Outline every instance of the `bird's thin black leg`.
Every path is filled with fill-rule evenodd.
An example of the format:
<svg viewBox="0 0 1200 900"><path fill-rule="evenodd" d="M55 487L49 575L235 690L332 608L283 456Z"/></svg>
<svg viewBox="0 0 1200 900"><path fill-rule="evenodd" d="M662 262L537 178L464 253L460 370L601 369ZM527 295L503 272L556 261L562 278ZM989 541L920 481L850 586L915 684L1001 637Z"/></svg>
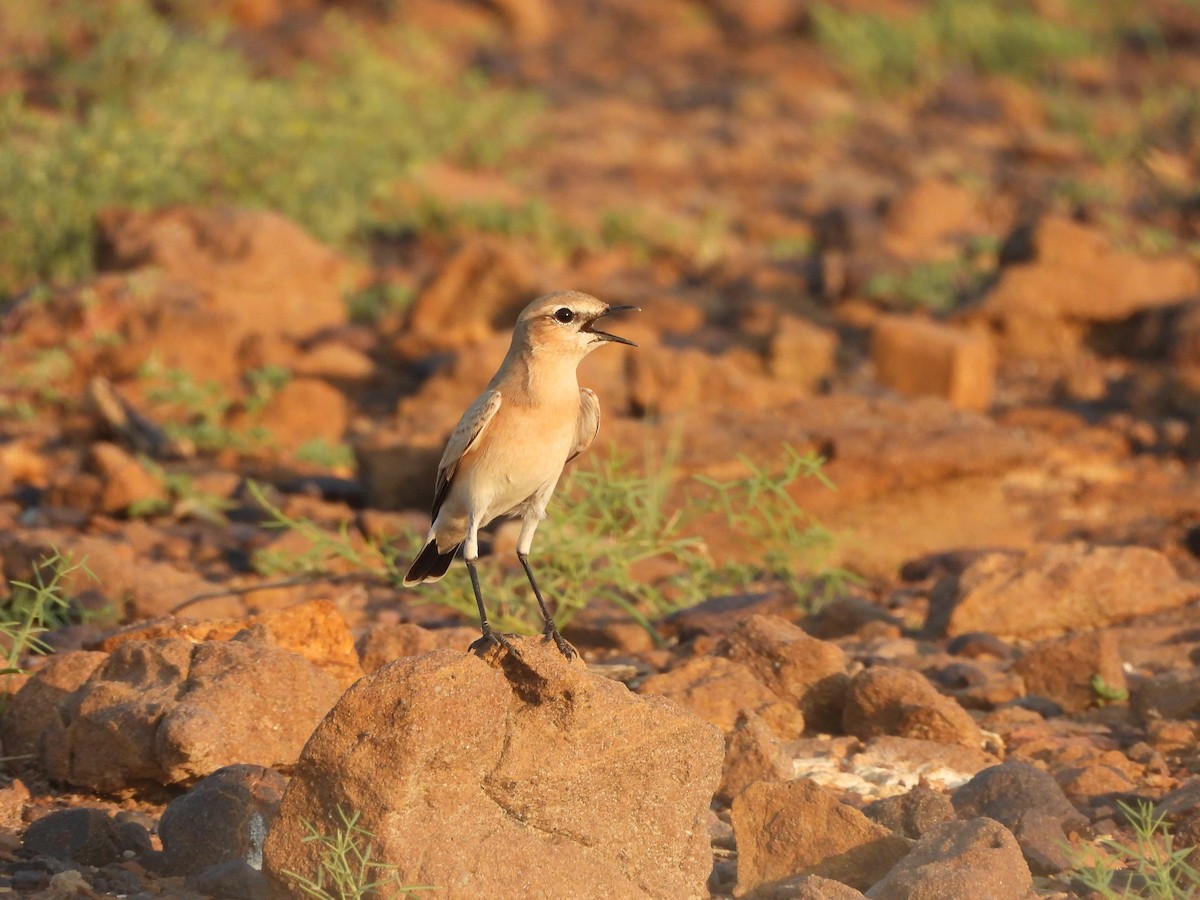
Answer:
<svg viewBox="0 0 1200 900"><path fill-rule="evenodd" d="M568 659L574 658L577 654L576 650L563 638L549 612L543 597L534 577L526 554L519 552L517 554L537 600L544 622L544 628L543 633L548 639L552 639L562 654Z"/></svg>
<svg viewBox="0 0 1200 900"><path fill-rule="evenodd" d="M504 635L494 630L489 622L483 602L475 561L471 559L465 559L478 609L482 633L481 638L471 644L470 651L483 654L492 646L499 644L511 653L515 653L515 649Z"/></svg>

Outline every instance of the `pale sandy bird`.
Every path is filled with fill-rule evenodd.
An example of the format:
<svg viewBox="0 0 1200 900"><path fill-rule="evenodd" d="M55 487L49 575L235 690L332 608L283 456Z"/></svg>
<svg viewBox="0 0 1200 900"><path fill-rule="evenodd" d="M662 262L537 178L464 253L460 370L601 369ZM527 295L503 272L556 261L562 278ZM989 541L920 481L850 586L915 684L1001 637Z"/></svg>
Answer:
<svg viewBox="0 0 1200 900"><path fill-rule="evenodd" d="M480 615L482 636L477 645L508 644L488 622L476 568L479 529L501 515L522 518L516 551L544 618L544 632L568 658L575 652L559 633L527 560L534 536L565 465L589 447L599 431L600 409L596 393L578 385L577 366L586 355L609 341L635 346L634 342L595 328L601 318L638 307L609 305L589 295L571 290L538 297L520 313L506 357L482 394L472 403L450 436L437 472L431 524L426 545L411 565L403 583L407 586L436 581L444 575L461 545Z"/></svg>

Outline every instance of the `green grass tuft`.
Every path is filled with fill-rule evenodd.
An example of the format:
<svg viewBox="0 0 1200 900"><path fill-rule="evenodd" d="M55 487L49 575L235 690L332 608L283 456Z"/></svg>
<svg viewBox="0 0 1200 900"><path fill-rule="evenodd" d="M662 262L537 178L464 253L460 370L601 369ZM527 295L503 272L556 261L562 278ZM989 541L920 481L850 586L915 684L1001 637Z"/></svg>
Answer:
<svg viewBox="0 0 1200 900"><path fill-rule="evenodd" d="M76 62L50 48L25 64L45 74L52 96L37 102L13 93L0 97L0 284L0 294L19 290L37 280L72 280L91 272L96 212L111 205L153 208L175 203L224 202L275 209L296 220L323 241L346 244L404 212L395 191L423 163L442 158L466 165L494 165L526 137L524 125L536 103L529 95L493 89L477 74L458 75L432 45L411 35L391 34L389 50L361 27L333 16L329 21L340 51L323 66L300 65L287 77L257 75L238 51L228 48L219 29L184 30L156 14L148 0L128 0L90 16L95 44Z"/></svg>
<svg viewBox="0 0 1200 900"><path fill-rule="evenodd" d="M304 821L308 834L302 841L319 845L318 869L312 879L288 870L282 874L293 879L303 896L320 900L363 900L377 896L383 887L396 894L410 897L435 888L403 885L394 871L398 866L374 859L373 834L359 823L360 812L349 814L339 805L337 815L341 823L332 834L323 833L312 822Z"/></svg>
<svg viewBox="0 0 1200 900"><path fill-rule="evenodd" d="M1038 13L1033 3L1022 0L935 0L910 17L900 18L871 13L847 12L825 4L814 6L813 15L816 39L860 86L878 94L891 94L942 80L954 71L964 69L984 74L1006 74L1028 79L1042 78L1062 62L1096 53L1106 44L1092 29L1061 23Z"/></svg>
<svg viewBox="0 0 1200 900"><path fill-rule="evenodd" d="M34 567L31 582L11 580L9 597L0 608L0 636L4 637L3 666L0 673L6 675L23 673L20 662L28 654L47 654L51 649L39 635L79 620L77 612L72 609L70 599L65 593L65 580L74 573L80 572L95 580L96 576L86 567L86 560L75 561L70 554L63 554L53 547L50 553L38 560Z"/></svg>
<svg viewBox="0 0 1200 900"><path fill-rule="evenodd" d="M1112 838L1102 838L1096 845L1073 852L1075 859L1073 868L1064 874L1064 878L1081 884L1104 900L1190 900L1200 895L1200 870L1193 861L1194 847L1175 848L1173 835L1163 816L1155 812L1153 804L1141 801L1136 807L1118 800L1119 806L1133 830L1133 843L1125 843Z"/></svg>

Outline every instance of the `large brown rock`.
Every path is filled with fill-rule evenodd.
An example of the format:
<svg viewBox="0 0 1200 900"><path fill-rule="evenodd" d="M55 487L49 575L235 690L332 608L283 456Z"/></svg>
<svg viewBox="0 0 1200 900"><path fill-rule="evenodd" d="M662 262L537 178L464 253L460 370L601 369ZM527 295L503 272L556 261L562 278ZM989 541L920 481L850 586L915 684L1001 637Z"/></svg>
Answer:
<svg viewBox="0 0 1200 900"><path fill-rule="evenodd" d="M934 395L942 397L958 409L984 411L990 407L994 393L997 362L996 352L991 339L987 334L968 331L936 322L905 316L885 316L878 321L872 333L871 354L879 383L908 396Z"/></svg>
<svg viewBox="0 0 1200 900"><path fill-rule="evenodd" d="M815 479L797 479L788 490L801 507L818 515L833 513L862 500L957 479L1007 472L1041 460L1046 446L1033 430L1000 425L984 415L955 409L938 398L864 397L842 392L825 396L808 397L778 410L754 411L736 399L728 406L707 405L705 416L684 427L679 464L683 472L704 474L720 479L745 477L745 468L736 461L740 453L771 471L779 469L778 447L786 443L797 449L817 451L830 459L823 471L837 486L836 493Z"/></svg>
<svg viewBox="0 0 1200 900"><path fill-rule="evenodd" d="M261 414L258 425L266 430L273 445L292 452L307 442L317 440L333 446L341 442L349 422L349 403L344 393L322 380L314 378L296 378L289 381L273 395L270 402Z"/></svg>
<svg viewBox="0 0 1200 900"><path fill-rule="evenodd" d="M792 777L792 761L778 738L759 716L750 713L739 716L737 726L734 731L726 736L726 749L721 782L716 794L718 798L727 802L751 784L761 781L787 781Z"/></svg>
<svg viewBox="0 0 1200 900"><path fill-rule="evenodd" d="M241 619L196 620L169 616L135 624L110 633L96 642L93 648L110 653L129 641L144 641L160 639L182 639L194 642L229 640L249 628L261 626L260 636L266 638L276 646L302 656L314 665L328 672L345 688L362 676L363 672L349 627L335 605L327 600L312 600Z"/></svg>
<svg viewBox="0 0 1200 900"><path fill-rule="evenodd" d="M317 849L307 840L306 821L331 832L338 825L338 810L359 815L358 824L372 833L374 858L392 865L403 883L438 885L446 897L701 897L712 864L705 823L710 799L718 781L723 747L720 731L658 698L637 697L621 684L587 673L581 662L570 663L538 637L516 641L519 658L493 654L488 662L450 649L392 662L353 687L314 733L301 756L265 848L266 872L282 885L287 870L311 877L317 868Z"/></svg>
<svg viewBox="0 0 1200 900"><path fill-rule="evenodd" d="M1200 281L1194 264L1181 257L1150 258L1131 252L1112 249L1102 231L1063 217L1047 216L1035 226L1024 241L1010 241L1010 253L1024 259L1002 269L999 280L986 299L984 311L1002 320L1017 317L1076 319L1093 323L1124 319L1144 309L1172 304L1200 291Z"/></svg>
<svg viewBox="0 0 1200 900"><path fill-rule="evenodd" d="M919 783L909 792L879 799L863 807L864 814L895 832L909 838L918 839L937 825L955 818L954 808L949 797Z"/></svg>
<svg viewBox="0 0 1200 900"><path fill-rule="evenodd" d="M785 701L758 680L747 666L721 657L701 656L691 659L675 669L646 678L638 690L642 693L666 697L728 733L733 731L741 715L752 714L759 718L778 736L785 739L798 738L804 731L806 719L795 704Z"/></svg>
<svg viewBox="0 0 1200 900"><path fill-rule="evenodd" d="M96 442L88 450L87 468L100 477L102 490L99 500L99 511L111 515L125 513L137 505L144 505L150 508L157 504L165 504L167 499L166 489L162 478L152 473L137 459L116 444L105 442Z"/></svg>
<svg viewBox="0 0 1200 900"><path fill-rule="evenodd" d="M1059 704L1067 713L1077 713L1123 694L1127 695L1127 687L1117 631L1100 630L1067 636L1035 646L1014 664L1013 668L1022 678L1028 693L1048 698ZM1112 693L1106 699L1098 692L1098 688Z"/></svg>
<svg viewBox="0 0 1200 900"><path fill-rule="evenodd" d="M518 43L528 46L542 44L554 34L558 20L554 4L546 0L488 0L485 5L495 10L505 22Z"/></svg>
<svg viewBox="0 0 1200 900"><path fill-rule="evenodd" d="M24 765L29 759L40 760L42 751L42 736L52 722L60 719L62 705L92 674L107 658L107 654L98 652L77 651L55 654L10 698L0 725L0 739L6 754L15 757Z"/></svg>
<svg viewBox="0 0 1200 900"><path fill-rule="evenodd" d="M940 260L954 258L960 251L960 245L965 237L986 232L986 223L977 195L968 188L951 180L934 177L919 181L895 198L888 206L881 243L888 252L900 258L914 260Z"/></svg>
<svg viewBox="0 0 1200 900"><path fill-rule="evenodd" d="M738 849L738 880L735 895L741 897L762 892L765 887L797 875L822 875L863 890L877 881L908 852L910 842L867 818L862 812L838 801L834 795L807 778L781 783L759 782L748 787L733 801L732 818Z"/></svg>
<svg viewBox="0 0 1200 900"><path fill-rule="evenodd" d="M967 821L946 822L935 826L918 841L912 852L865 894L872 900L1025 900L1032 896L1032 878L1013 837L999 822L986 818L974 818Z"/></svg>
<svg viewBox="0 0 1200 900"><path fill-rule="evenodd" d="M102 809L83 807L53 810L33 822L24 833L23 848L28 856L44 856L96 867L103 867L151 850L150 836L143 826L134 822L118 823L110 813Z"/></svg>
<svg viewBox="0 0 1200 900"><path fill-rule="evenodd" d="M1132 689L1131 706L1139 720L1148 725L1160 719L1183 719L1200 718L1200 671L1194 669L1187 671L1174 670L1162 673L1141 682Z"/></svg>
<svg viewBox="0 0 1200 900"><path fill-rule="evenodd" d="M773 377L789 383L807 392L816 391L835 369L838 344L837 333L796 316L781 315L770 337L767 352L768 371Z"/></svg>
<svg viewBox="0 0 1200 900"><path fill-rule="evenodd" d="M42 737L45 770L53 778L106 793L150 783L172 784L203 776L236 762L272 766L293 764L308 735L342 693L337 680L300 656L272 645L266 638L246 632L240 640L195 643L185 640L132 641L119 646L60 706Z"/></svg>
<svg viewBox="0 0 1200 900"><path fill-rule="evenodd" d="M425 628L413 623L372 624L359 638L356 645L363 671L369 675L384 665L399 658L420 655L439 649L465 650L479 635L479 630L473 626L457 626L435 629Z"/></svg>
<svg viewBox="0 0 1200 900"><path fill-rule="evenodd" d="M835 644L813 638L797 626L777 616L752 615L739 624L728 636L722 651L725 656L744 665L764 684L781 698L799 706L810 729L833 730L841 723L841 710L848 684L845 653Z"/></svg>
<svg viewBox="0 0 1200 900"><path fill-rule="evenodd" d="M639 339L643 352L627 355L626 366L630 407L638 413L654 412L662 415L717 406L741 409L768 409L809 393L812 387L798 380L769 377L761 359L756 355L730 352L717 356L695 347L681 347ZM627 328L622 335L633 333Z"/></svg>
<svg viewBox="0 0 1200 900"><path fill-rule="evenodd" d="M261 625L275 646L299 655L330 675L344 688L348 687L363 674L352 634L345 619L332 601L318 599L275 610L269 610L245 620L248 627Z"/></svg>
<svg viewBox="0 0 1200 900"><path fill-rule="evenodd" d="M973 719L956 701L943 695L919 672L888 666L878 666L859 672L851 682L844 709L843 724L846 733L865 739L885 735L892 735L977 748L981 746L982 736Z"/></svg>
<svg viewBox="0 0 1200 900"><path fill-rule="evenodd" d="M536 273L531 260L504 242L492 237L476 237L466 241L455 250L418 294L409 308L402 336L396 347L402 355L414 357L426 356L432 352L485 341L497 330L508 330L522 307L538 293Z"/></svg>
<svg viewBox="0 0 1200 900"><path fill-rule="evenodd" d="M1004 636L1034 637L1078 627L1082 622L1092 629L1153 612L1179 607L1200 595L1200 585L1181 579L1166 556L1149 548L1134 546L1091 546L1081 543L1040 545L1021 555L998 553L985 555L970 565L958 580L957 589L946 596L950 612L938 611L950 636L981 630Z"/></svg>
<svg viewBox="0 0 1200 900"><path fill-rule="evenodd" d="M226 328L220 345L227 356L247 336L303 337L345 321L346 312L343 294L352 272L347 262L279 213L228 208L175 207L153 211L110 210L100 217L100 257L103 268L154 271L169 283L185 285L198 292L198 297L181 292L180 315L192 308L220 318ZM211 374L194 368L196 375Z"/></svg>

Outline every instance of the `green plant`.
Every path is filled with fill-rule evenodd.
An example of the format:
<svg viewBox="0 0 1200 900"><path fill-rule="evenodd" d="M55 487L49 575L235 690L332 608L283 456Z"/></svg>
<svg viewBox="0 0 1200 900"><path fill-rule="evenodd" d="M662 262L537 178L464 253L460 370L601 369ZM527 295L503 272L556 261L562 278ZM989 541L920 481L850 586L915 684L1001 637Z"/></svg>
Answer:
<svg viewBox="0 0 1200 900"><path fill-rule="evenodd" d="M750 474L741 478L724 481L699 475L696 479L713 490L718 506L727 522L735 532L747 538L762 554L762 565L729 564L708 574L711 589L719 584L734 589L765 575L784 584L793 595L815 608L844 592L845 583L854 576L844 570L823 568L819 561L832 547L833 535L819 524L791 495L790 488L798 478L814 478L831 490L835 488L822 470L824 460L816 453L804 453L784 444L785 461L782 472L773 473L744 457L738 458Z"/></svg>
<svg viewBox="0 0 1200 900"><path fill-rule="evenodd" d="M961 298L978 290L988 275L968 256L963 258L939 262L919 262L900 273L886 272L872 277L865 286L864 293L871 299L882 301L907 309L921 307L937 311L946 311L956 306Z"/></svg>
<svg viewBox="0 0 1200 900"><path fill-rule="evenodd" d="M1151 226L1143 226L1136 229L1132 242L1135 249L1140 252L1155 255L1163 254L1173 251L1179 244L1179 238L1174 232L1167 228Z"/></svg>
<svg viewBox="0 0 1200 900"><path fill-rule="evenodd" d="M362 900L376 896L382 888L408 896L434 889L430 887L404 886L395 872L399 866L374 859L373 834L359 823L361 812L348 813L339 805L336 811L340 822L331 835L322 832L311 821L303 820L307 833L302 842L318 844L318 862L315 877L311 878L286 870L283 875L293 880L303 895L318 900Z"/></svg>
<svg viewBox="0 0 1200 900"><path fill-rule="evenodd" d="M93 264L94 224L98 210L113 206L156 207L172 203L222 202L278 209L327 241L350 245L407 211L396 188L411 181L421 164L442 158L463 165L495 165L526 138L526 125L538 102L532 95L493 88L477 73L460 74L447 54L413 33L356 25L332 12L327 24L333 51L319 64L298 65L286 75L263 75L225 41L221 28L179 27L158 13L150 0L95 5L83 0L64 0L63 16L96 5L86 17L87 52L76 60L54 49L52 16L45 24L44 51L22 61L26 69L38 71L38 101L10 92L0 102L0 295L39 280L72 280L88 275Z"/></svg>
<svg viewBox="0 0 1200 900"><path fill-rule="evenodd" d="M595 243L583 231L562 219L543 200L533 199L517 205L496 201L450 203L425 194L412 209L405 224L410 230L449 234L475 233L480 232L528 239L542 248L563 254Z"/></svg>
<svg viewBox="0 0 1200 900"><path fill-rule="evenodd" d="M275 364L269 364L245 373L244 378L249 387L249 393L244 402L245 411L255 416L268 406L275 396L291 379L291 371L286 367Z"/></svg>
<svg viewBox="0 0 1200 900"><path fill-rule="evenodd" d="M1021 0L935 0L905 19L872 13L848 12L822 3L812 8L816 40L861 86L878 93L892 93L945 78L953 69L964 68L982 73L1002 73L1034 80L1047 74L1059 62L1095 53L1109 44L1108 29L1099 24L1089 28L1061 23L1041 14L1032 3Z"/></svg>
<svg viewBox="0 0 1200 900"><path fill-rule="evenodd" d="M4 667L0 674L18 674L23 672L19 661L28 653L43 654L50 652L50 648L39 636L53 629L69 624L72 620L71 603L65 592L65 580L78 571L96 581L96 577L86 566L86 559L77 562L69 555L53 549L34 564L31 582L10 580L10 595L0 610L0 634L5 638Z"/></svg>
<svg viewBox="0 0 1200 900"><path fill-rule="evenodd" d="M924 65L920 53L921 40L917 29L875 14L858 14L846 12L825 4L816 4L811 9L817 42L862 86L876 92L887 93L911 86L917 81Z"/></svg>
<svg viewBox="0 0 1200 900"><path fill-rule="evenodd" d="M1123 702L1129 699L1129 693L1126 688L1109 685L1098 672L1091 676L1089 683L1100 705L1115 702Z"/></svg>
<svg viewBox="0 0 1200 900"><path fill-rule="evenodd" d="M352 469L355 464L355 456L353 448L344 443L332 443L323 438L318 437L305 442L296 449L295 457L298 461L307 462L328 469Z"/></svg>
<svg viewBox="0 0 1200 900"><path fill-rule="evenodd" d="M313 520L288 515L268 498L261 484L252 480L247 482L247 491L267 516L266 528L295 533L309 544L303 552L281 553L270 548L261 548L253 555L253 566L262 575L296 575L319 576L328 574L338 565L367 577L374 577L394 586L402 584L404 572L399 554L415 549L418 537L414 532L399 537L404 542L398 548L393 540L355 539L351 534L349 521L341 522L336 533L332 533Z"/></svg>
<svg viewBox="0 0 1200 900"><path fill-rule="evenodd" d="M1159 178L1152 163L1154 155L1162 152L1187 157L1195 153L1200 137L1200 98L1192 87L1173 83L1163 69L1163 77L1147 79L1128 90L1091 90L1065 83L1049 91L1047 97L1047 118L1052 128L1074 138L1089 157L1104 166L1135 166L1139 174ZM1166 175L1165 187L1176 192L1191 189L1187 174Z"/></svg>
<svg viewBox="0 0 1200 900"><path fill-rule="evenodd" d="M767 246L768 254L773 261L787 261L807 257L812 255L816 246L813 238L805 236L781 236L770 239Z"/></svg>
<svg viewBox="0 0 1200 900"><path fill-rule="evenodd" d="M166 498L154 498L136 501L127 508L126 514L131 517L147 517L169 513L179 519L196 518L219 526L229 524L225 513L236 505L226 497L198 489L192 476L182 472L171 472L149 457L141 455L138 460L148 472L160 479L165 489Z"/></svg>
<svg viewBox="0 0 1200 900"><path fill-rule="evenodd" d="M1065 874L1068 879L1079 882L1105 900L1132 898L1139 900L1190 900L1200 895L1200 871L1189 859L1195 847L1175 848L1172 834L1163 816L1155 812L1153 804L1140 801L1136 807L1119 800L1118 805L1133 831L1133 842L1127 843L1111 838L1103 838L1093 846L1074 851L1074 867Z"/></svg>
<svg viewBox="0 0 1200 900"><path fill-rule="evenodd" d="M349 320L357 324L371 325L378 323L390 313L403 311L408 308L414 298L414 290L408 286L389 281L377 282L346 296L346 303Z"/></svg>
<svg viewBox="0 0 1200 900"><path fill-rule="evenodd" d="M730 226L728 216L723 210L716 208L706 209L702 214L685 216L637 207L604 210L599 224L598 243L605 246L623 246L630 249L636 258L645 261L656 255L671 255L694 260L702 265L713 262L723 256L730 239Z"/></svg>
<svg viewBox="0 0 1200 900"><path fill-rule="evenodd" d="M1116 194L1111 186L1072 178L1065 178L1054 183L1051 187L1051 195L1073 207L1086 206L1097 204L1110 204L1116 202Z"/></svg>
<svg viewBox="0 0 1200 900"><path fill-rule="evenodd" d="M61 406L69 403L71 394L68 388L68 383L75 371L75 362L68 350L62 347L53 347L36 351L26 364L16 364L6 374L7 388L15 392L20 392L33 396L25 402L32 404Z"/></svg>
<svg viewBox="0 0 1200 900"><path fill-rule="evenodd" d="M235 430L225 423L237 404L226 387L214 380L198 380L187 370L176 368L164 368L153 358L139 368L138 376L146 385L146 397L151 403L161 405L165 412L183 420L168 421L163 424L163 431L172 439L201 452L214 452L229 449L239 453L255 453L271 445L271 433L258 424ZM258 414L274 394L280 377L290 377L281 367L267 367L251 377L251 394L241 406L252 418Z"/></svg>

